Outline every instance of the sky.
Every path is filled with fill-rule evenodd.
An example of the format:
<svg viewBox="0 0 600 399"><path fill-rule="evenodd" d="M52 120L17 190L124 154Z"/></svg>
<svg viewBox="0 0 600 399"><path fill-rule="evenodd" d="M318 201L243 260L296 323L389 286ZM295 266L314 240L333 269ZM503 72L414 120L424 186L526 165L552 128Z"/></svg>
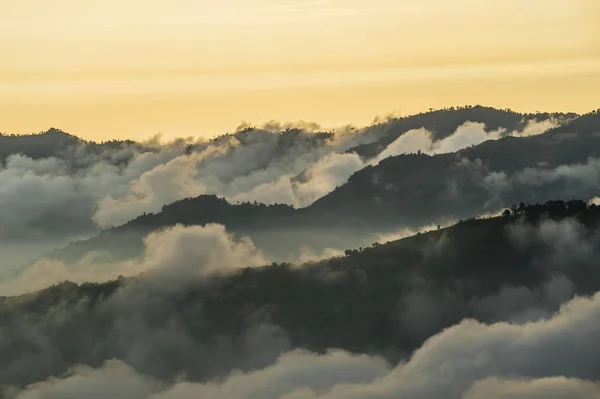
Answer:
<svg viewBox="0 0 600 399"><path fill-rule="evenodd" d="M315 121L326 127L369 124L377 115L413 113L433 108L477 103L522 111L565 111L586 112L599 107L597 96L600 91L600 2L594 0L143 0L0 0L0 131L7 133L32 133L56 127L89 139L146 138L162 132L165 136L213 136L233 130L244 121L257 125L273 119L281 121Z"/></svg>

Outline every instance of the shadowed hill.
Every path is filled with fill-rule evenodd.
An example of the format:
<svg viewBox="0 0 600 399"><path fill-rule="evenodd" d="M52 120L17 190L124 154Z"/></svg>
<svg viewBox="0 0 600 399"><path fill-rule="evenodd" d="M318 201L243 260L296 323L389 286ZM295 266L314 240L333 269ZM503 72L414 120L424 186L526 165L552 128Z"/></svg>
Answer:
<svg viewBox="0 0 600 399"><path fill-rule="evenodd" d="M600 157L600 114L592 113L542 135L527 137L508 137L452 153L431 156L423 154L410 154L387 158L375 166L368 166L351 176L348 182L306 208L295 210L286 206L268 206L257 204L232 205L213 196L204 196L177 202L164 208L161 213L142 216L120 227L108 230L99 236L55 252L49 257L74 261L90 250L109 249L123 257L137 256L143 248L142 238L152 230L177 224L190 225L212 223L224 224L233 232L249 235L259 247L279 256L302 246L310 246L317 249L345 246L357 246L373 234L405 227L415 228L448 220L459 220L474 214L482 214L500 209L521 200L534 203L552 197L570 197L591 198L599 194L595 160Z"/></svg>
<svg viewBox="0 0 600 399"><path fill-rule="evenodd" d="M69 156L67 151L77 146L85 147L89 152L99 154L106 150L114 150L126 146L140 145L130 140L115 140L99 143L84 140L56 128L52 128L47 131L36 134L23 135L5 134L0 133L0 161L4 162L11 154L21 154L33 159L37 159L53 157L63 158Z"/></svg>
<svg viewBox="0 0 600 399"><path fill-rule="evenodd" d="M384 123L372 126L366 129L367 132L372 131L377 133L378 137L376 141L372 143L360 145L347 151L354 152L366 159L374 158L402 134L410 130L424 128L432 132L433 141L444 139L451 135L462 125L467 122L475 122L484 123L488 132L504 128L508 132L522 132L529 122L539 122L551 119L563 123L576 118L579 115L572 113L543 113L527 114L519 113L509 110L503 110L477 105L478 106L455 107L431 111L405 117L391 119Z"/></svg>
<svg viewBox="0 0 600 399"><path fill-rule="evenodd" d="M485 123L489 132L503 127L508 131L521 131L531 121L544 121L550 119L563 123L575 118L579 115L572 113L546 113L526 114L480 106L455 107L426 112L406 117L396 118L364 128L361 133L365 141L373 142L356 146L347 152L355 152L365 158L371 158L377 155L402 134L413 129L425 128L432 132L434 141L448 137L460 126L468 121ZM47 131L36 134L20 135L0 133L0 160L4 160L11 154L22 154L35 159L51 157L62 157L69 148L77 145L84 146L92 153L99 153L106 149L115 149L126 145L143 145L130 140L116 140L100 143L84 140L54 127ZM333 137L333 132L316 132L309 135L301 128L282 128L280 143L282 151L294 145L299 140L308 140L307 145L318 146ZM216 142L225 141L230 137L234 137L243 145L251 142L258 137L254 133L262 129L248 127L237 132L223 135L211 140Z"/></svg>
<svg viewBox="0 0 600 399"><path fill-rule="evenodd" d="M69 134L57 129L51 128L50 130L38 134L24 135L10 135L0 134L0 159L5 160L9 155L19 153L25 155L34 159L45 158L58 155L61 151L84 142L77 137Z"/></svg>
<svg viewBox="0 0 600 399"><path fill-rule="evenodd" d="M142 215L124 225L103 231L100 235L90 239L73 243L65 249L61 249L50 252L47 257L63 260L67 262L75 262L82 258L87 252L109 249L116 259L132 258L139 255L143 248L143 238L152 231L178 224L186 226L195 225L203 225L211 223L225 224L230 231L242 234L251 231L269 230L280 227L292 219L295 209L286 205L270 205L245 203L237 205L230 204L224 199L211 195L204 195L199 197L185 199L162 207L162 211L156 214L151 213Z"/></svg>
<svg viewBox="0 0 600 399"><path fill-rule="evenodd" d="M389 243L347 252L346 256L297 267L287 264L245 269L231 275L212 278L185 288L156 293L144 276L101 284L62 284L25 296L0 299L0 322L6 334L0 340L0 383L26 383L64 372L70 365L81 363L97 367L107 358L123 359L140 371L166 380L185 372L189 380L204 380L226 374L234 368L248 369L254 366L251 347L258 345L263 353L269 353L282 339L286 346L321 351L334 347L361 353L379 354L394 362L406 356L433 334L468 317L488 322L503 320L521 322L550 316L560 304L576 295L585 295L600 290L599 240L600 208L586 205L583 201L552 201L542 205L517 204L503 217L467 220L451 227ZM261 342L257 339L256 331L263 331ZM41 342L33 330L45 337Z"/></svg>
<svg viewBox="0 0 600 399"><path fill-rule="evenodd" d="M522 172L534 175L536 171L545 176L552 175L554 168L578 164L584 166L592 159L600 158L600 113L593 113L581 117L567 124L540 135L527 137L508 137L494 141L490 141L450 154L433 155L415 154L402 155L382 160L378 165L367 167L352 175L347 183L315 202L307 211L314 214L327 214L333 219L343 220L354 215L362 223L387 223L394 220L402 220L409 225L428 224L444 218L462 218L474 213L483 213L521 200L536 202L545 198L571 196L591 198L597 194L597 183L592 176L588 182L583 170L573 172L547 182L542 179L531 181L519 176L511 182L511 177Z"/></svg>

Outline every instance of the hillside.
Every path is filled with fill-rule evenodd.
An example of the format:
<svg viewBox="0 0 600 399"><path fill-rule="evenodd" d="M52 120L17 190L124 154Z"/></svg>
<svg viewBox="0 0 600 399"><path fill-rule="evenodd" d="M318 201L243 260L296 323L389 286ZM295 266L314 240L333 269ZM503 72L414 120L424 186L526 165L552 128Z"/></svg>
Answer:
<svg viewBox="0 0 600 399"><path fill-rule="evenodd" d="M125 224L102 232L97 236L90 239L73 243L66 248L55 250L44 256L53 259L58 259L68 262L75 262L82 258L88 252L100 250L107 250L111 251L115 259L122 259L131 258L139 255L143 249L143 238L152 231L170 226L181 224L186 226L195 225L204 225L210 223L217 223L226 225L230 231L243 234L284 227L293 217L295 210L291 207L284 205L267 206L263 204L254 204L246 203L238 205L233 205L218 197L209 195L204 195L199 197L185 199L163 207L161 212L154 214L144 214Z"/></svg>
<svg viewBox="0 0 600 399"><path fill-rule="evenodd" d="M410 130L424 128L431 132L434 140L441 140L451 135L459 127L467 122L476 122L485 124L488 132L503 128L508 132L522 132L529 122L538 122L553 120L559 123L565 123L578 117L575 113L539 113L533 114L519 113L509 110L503 110L478 105L476 106L456 107L425 112L405 117L393 118L384 123L374 125L366 129L366 135L373 134L377 139L373 142L351 148L348 152L354 152L367 159L374 158L402 134Z"/></svg>
<svg viewBox="0 0 600 399"><path fill-rule="evenodd" d="M227 374L233 368L245 369L268 364L285 348L306 348L316 352L338 347L359 353L378 354L393 362L405 357L431 335L468 317L489 322L504 320L518 322L548 317L565 301L576 295L588 295L600 289L599 241L596 232L600 225L600 208L577 201L552 201L542 205L522 204L503 217L467 220L451 227L368 248L346 251L348 255L298 267L286 264L243 269L233 274L180 284L151 275L99 284L64 283L33 294L0 299L0 320L5 336L0 342L0 383L27 383L62 373L70 365L79 363L97 367L107 358L124 359L139 371L164 379L171 379L184 372L191 381L202 381ZM39 342L37 333L43 334L44 340Z"/></svg>
<svg viewBox="0 0 600 399"><path fill-rule="evenodd" d="M234 205L213 197L203 196L173 203L156 214L142 216L120 227L107 230L99 236L50 254L52 258L75 261L91 250L108 249L119 254L118 258L137 256L143 248L142 239L152 230L179 224L189 225L213 222L226 225L231 231L250 236L258 246L280 259L304 246L320 249L361 245L376 234L407 227L414 228L496 211L519 201L538 202L548 198L592 198L598 195L597 160L600 155L600 114L593 113L579 118L563 126L540 135L528 137L509 137L485 143L453 153L433 155L417 154L400 155L382 160L378 165L368 166L352 175L347 182L308 207L295 210L288 206Z"/></svg>
<svg viewBox="0 0 600 399"><path fill-rule="evenodd" d="M425 225L446 218L460 219L472 214L481 214L520 201L537 202L549 197L570 197L591 198L597 195L598 178L586 171L595 170L597 160L600 156L600 113L593 113L581 117L565 125L536 136L526 137L508 137L498 140L490 141L450 154L433 155L415 154L402 155L385 159L375 166L369 166L352 175L348 182L314 203L306 212L340 220L353 215L359 223L369 223L383 225L401 220L408 225Z"/></svg>
<svg viewBox="0 0 600 399"><path fill-rule="evenodd" d="M98 155L102 155L103 153L128 147L140 149L145 147L141 144L130 140L115 140L99 143L85 140L56 128L51 128L48 130L40 133L23 135L7 134L0 133L0 161L4 163L10 155L16 154L20 154L36 160L52 157L55 157L67 160L72 161L74 167L78 167L77 161L74 157L72 151L78 148L84 149L86 153ZM121 162L127 161L124 158Z"/></svg>

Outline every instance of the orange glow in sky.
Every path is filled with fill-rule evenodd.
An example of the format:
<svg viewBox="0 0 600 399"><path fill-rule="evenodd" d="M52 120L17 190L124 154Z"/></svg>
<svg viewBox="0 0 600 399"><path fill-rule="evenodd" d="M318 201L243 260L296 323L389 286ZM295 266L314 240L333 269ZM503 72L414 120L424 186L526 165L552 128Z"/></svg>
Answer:
<svg viewBox="0 0 600 399"><path fill-rule="evenodd" d="M145 138L162 131L166 136L214 135L233 130L242 120L257 124L273 119L286 121L313 120L328 126L369 123L375 116L393 111L405 114L430 108L477 103L526 111L553 110L585 112L597 108L600 89L600 34L597 25L600 15L600 2L593 0L238 0L102 0L20 0L0 3L0 131L11 133L37 132L54 126L90 139Z"/></svg>

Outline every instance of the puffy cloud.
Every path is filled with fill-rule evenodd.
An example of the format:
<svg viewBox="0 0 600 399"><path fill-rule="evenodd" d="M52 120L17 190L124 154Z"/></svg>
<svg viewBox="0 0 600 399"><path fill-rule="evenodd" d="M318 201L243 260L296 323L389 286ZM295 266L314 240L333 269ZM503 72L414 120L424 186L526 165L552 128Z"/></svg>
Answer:
<svg viewBox="0 0 600 399"><path fill-rule="evenodd" d="M476 382L472 388L464 395L464 399L478 399L482 398L491 399L561 399L565 398L580 399L596 399L600 398L600 387L597 383L574 378L556 377L543 378L530 380L511 380L492 378Z"/></svg>
<svg viewBox="0 0 600 399"><path fill-rule="evenodd" d="M11 155L0 169L0 237L26 240L34 237L41 243L51 239L53 247L65 245L69 241L98 233L98 227L105 228L125 223L141 214L160 211L163 205L185 198L205 194L215 194L232 201L256 201L269 204L284 203L298 207L306 207L346 182L351 175L367 165L356 154L343 152L356 145L376 141L381 133L376 129L339 129L331 135L312 132L318 127L306 124L296 127L271 124L261 129L248 129L207 142L195 142L190 139L180 139L164 144L158 137L146 143L104 147L101 153L94 152L88 145L78 145L64 150L59 157L33 160L22 155ZM499 138L501 131L487 132L483 124L469 122L458 128L454 134L441 141L432 141L430 133L422 129L405 132L369 164L373 164L388 156L421 150L426 153L454 151L486 140ZM45 251L29 251L32 259ZM494 189L501 193L511 185ZM501 175L491 187L502 183Z"/></svg>
<svg viewBox="0 0 600 399"><path fill-rule="evenodd" d="M374 242L383 243L391 242L416 235L420 233L424 233L432 231L443 228L446 228L456 224L457 220L449 220L438 223L440 224L432 224L421 227L417 229L406 228L406 227L395 231L382 233L377 234L374 238Z"/></svg>
<svg viewBox="0 0 600 399"><path fill-rule="evenodd" d="M210 333L212 327L203 325L203 307L201 303L180 302L186 293L217 288L224 275L240 268L266 265L267 261L248 239L233 239L220 224L190 227L176 226L170 229L150 234L146 239L146 251L142 258L114 264L102 261L102 254L91 254L85 262L68 268L60 263L45 261L25 270L17 279L2 285L1 296L25 292L64 280L86 283L116 278L119 274L136 276L95 287L104 293L90 304L91 296L74 297L66 293L76 294L79 290L74 283L63 283L42 291L0 300L5 323L0 327L0 350L3 354L0 370L0 383L20 384L61 375L70 367L80 362L96 366L108 359L120 359L140 372L166 380L171 380L184 373L194 379L223 375L235 368L246 370L271 364L283 351L290 349L290 343L285 332L263 319L247 324L241 331L222 331L218 336ZM123 371L119 362L110 362L102 375L124 387L105 390L98 389L95 397L103 397L102 392L112 397L136 397L131 393L141 387L142 393L151 391L141 385L141 381L150 381L144 377L129 384L125 377L114 375ZM44 306L51 297L58 301L41 318L13 317L11 303L34 301ZM56 389L42 397L68 397L68 389L96 380L94 371L85 367L77 367L67 387L51 383Z"/></svg>
<svg viewBox="0 0 600 399"><path fill-rule="evenodd" d="M439 154L455 152L471 146L480 144L485 141L490 140L497 140L504 136L506 130L502 129L495 131L487 132L484 123L467 122L462 125L451 135L441 140L435 141L431 132L425 129L418 129L409 131L403 134L378 155L374 163L378 163L382 160L388 157L408 153L414 153L421 152L427 154Z"/></svg>
<svg viewBox="0 0 600 399"><path fill-rule="evenodd" d="M523 130L514 134L522 136L532 136L542 134L550 130L560 126L562 122L553 118L549 118L544 120L538 121L534 119L529 120Z"/></svg>
<svg viewBox="0 0 600 399"><path fill-rule="evenodd" d="M190 227L176 226L165 231L150 234L145 241L147 249L140 268L152 273L153 281L160 280L159 286L173 286L177 289L189 284L194 284L197 280L216 273L225 273L246 267L267 265L267 259L258 252L249 238L245 237L235 242L222 225L211 224L206 226L194 226Z"/></svg>
<svg viewBox="0 0 600 399"><path fill-rule="evenodd" d="M308 337L304 347L321 349L349 344L333 335L323 340L315 336L326 329L297 323L268 309L286 312L289 297L266 291L277 277L302 279L313 273L316 293L336 288L347 303L375 300L360 289L382 283L363 269L346 271L324 264L312 270L292 268L280 274L278 268L245 272L224 278L206 278L213 274L251 265L262 266L266 261L248 242L231 240L221 226L176 228L152 234L147 240L146 256L131 264L123 263L110 272L145 271L142 276L113 285L55 288L33 295L31 302L44 311L44 317L10 317L0 330L0 349L10 367L0 367L0 381L29 383L60 375L69 367L80 362L97 367L107 359L116 358L139 373L154 377L166 384L161 393L180 390L189 396L215 395L226 398L229 391L223 385L235 376L258 378L261 372L235 373L228 379L222 379L234 369L248 370L271 367L280 354L298 344L299 337ZM464 275L463 258L452 257L455 247L451 234L442 233L423 237L425 245L415 248L423 254L412 253L423 261L405 268L399 283L384 296L393 298L371 302L394 320L389 325L385 349L373 349L368 341L351 343L353 349L381 355L395 362L434 335L410 360L355 387L357 393L365 383L373 388L357 398L393 397L396 391L408 398L436 398L439 392L422 391L425 386L458 382L462 393L475 381L492 377L518 379L564 376L592 379L581 365L563 366L558 355L537 361L535 356L544 356L553 344L558 351L563 343L558 336L533 350L534 338L547 339L560 323L574 323L578 332L586 330L574 314L584 310L588 312L582 319L598 319L600 298L575 300L555 316L561 303L586 290L583 286L597 287L595 275L583 282L576 268L584 258L597 259L596 255L575 249L575 241L584 249L598 241L592 232L584 233L574 221L567 219L561 227L551 220L535 226L517 224L507 230L508 238L496 242L499 246L512 242L522 249L535 248L531 263L520 266L513 277L498 277L516 272L510 264L506 271L490 277L483 265ZM351 397L343 388L344 384L357 382L333 370L334 379L330 385L282 388L281 395L306 395L320 397L330 391L341 393L323 398ZM572 337L567 333L564 357L578 357L581 349L572 343L593 335ZM559 252L579 252L572 263L557 263L554 248ZM472 370L487 369L488 373L465 376L461 367L472 361ZM484 322L509 321L492 325L467 320L445 330L465 317L474 317ZM539 364L553 364L562 369L546 373ZM182 375L186 384L172 387L173 380ZM405 385L378 386L379 380L393 385L398 378ZM57 298L65 299L46 308L42 304ZM261 385L257 383L256 398L264 394ZM357 285L339 284L351 280L361 280ZM487 342L501 335L505 336L499 343ZM369 362L382 363L381 359L371 355ZM9 299L16 302L28 301L29 297ZM286 331L269 323L276 322L290 330ZM581 304L595 303L596 311ZM600 364L587 364L590 371ZM466 345L472 343L476 348L471 351ZM365 317L359 324L374 320ZM522 354L530 360L517 358Z"/></svg>
<svg viewBox="0 0 600 399"><path fill-rule="evenodd" d="M123 223L139 215L141 211L156 212L165 204L182 198L204 194L217 194L231 201L256 201L268 204L283 203L297 207L307 206L346 182L351 175L369 164L373 165L390 156L420 151L427 154L453 152L484 141L499 139L506 132L502 129L488 133L483 123L467 122L445 139L433 142L431 133L424 129L411 130L402 134L375 159L366 164L355 153L342 153L358 143L367 142L377 139L367 130L341 130L330 138L316 145L311 134L293 130L284 134L276 133L279 125L265 126L264 130L251 130L231 136L225 136L190 156L177 158L146 172L138 178L130 181L128 194L119 196L109 195L100 202L93 219L100 225L105 227Z"/></svg>
<svg viewBox="0 0 600 399"><path fill-rule="evenodd" d="M130 181L129 194L118 196L108 196L100 202L93 219L101 226L109 226L123 223L139 215L141 211L156 212L165 204L181 199L202 194L217 194L231 201L256 201L269 204L284 203L299 207L308 205L346 181L350 175L364 166L356 154L338 154L356 142L355 135L343 133L328 139L317 139L310 134L300 132L276 133L260 130L253 130L248 132L224 137L212 143L201 151L177 158L146 172L137 179ZM304 178L297 178L301 173Z"/></svg>
<svg viewBox="0 0 600 399"><path fill-rule="evenodd" d="M555 198L593 198L598 192L598 186L600 182L600 159L590 157L586 162L560 165L552 168L546 165L539 165L535 167L529 167L510 173L503 171L491 171L482 165L477 168L473 167L470 168L471 177L482 187L486 190L489 195L487 205L520 202L532 197L534 201L547 200L548 194ZM593 203L595 199L589 201Z"/></svg>
<svg viewBox="0 0 600 399"><path fill-rule="evenodd" d="M18 399L78 399L83 397L90 398L146 398L163 387L161 383L140 374L130 367L117 360L106 361L104 366L98 370L84 366L80 366L73 368L65 379L53 379L30 386L27 391L18 394ZM8 397L15 395L7 392Z"/></svg>
<svg viewBox="0 0 600 399"><path fill-rule="evenodd" d="M96 161L94 156L89 155L93 160L86 166L74 168L69 160L54 158L35 160L18 154L9 156L4 165L0 167L0 237L25 237L63 234L68 237L96 230L90 218L95 211L98 203L107 193L122 194L127 192L129 181L139 178L144 172L157 166L180 153L177 149L166 147L156 152L135 153L125 166L103 160Z"/></svg>
<svg viewBox="0 0 600 399"><path fill-rule="evenodd" d="M488 140L497 140L505 134L505 129L500 129L496 131L487 132L486 129L485 124L479 123L467 122L458 128L454 134L445 139L441 140L435 144L433 150L438 153L447 153L454 152L472 146L480 144Z"/></svg>
<svg viewBox="0 0 600 399"><path fill-rule="evenodd" d="M138 374L122 363L110 362L96 370L75 371L69 376L32 385L14 396L19 399L27 398L82 397L96 388L100 393L118 395L117 391L106 391L122 385L122 393L132 398L174 399L192 397L211 397L243 399L372 399L377 398L436 399L442 397L450 399L489 397L496 398L580 397L591 398L597 396L598 386L590 381L597 378L600 365L600 346L596 344L600 326L600 293L590 298L576 298L566 304L551 319L521 324L500 323L487 325L471 320L466 320L433 336L407 360L391 369L378 357L352 355L337 351L321 355L293 352L281 356L277 362L262 369L243 373L235 372L223 380L205 383L179 382L165 389L157 389L158 383ZM115 378L120 384L101 384Z"/></svg>
<svg viewBox="0 0 600 399"><path fill-rule="evenodd" d="M171 160L165 164L161 164L144 173L139 178L129 182L130 192L118 201L110 196L103 197L98 204L98 208L93 216L93 220L99 225L105 227L126 222L139 215L140 210L156 212L164 205L186 197L195 197L205 193L205 188L197 184L194 178L197 172L195 159L181 156Z"/></svg>
<svg viewBox="0 0 600 399"><path fill-rule="evenodd" d="M102 282L116 279L119 276L134 276L144 272L151 278L147 280L159 289L177 290L213 274L226 273L240 268L265 265L269 262L255 247L251 240L246 237L235 239L229 234L222 225L211 224L204 226L196 226L186 227L178 225L168 229L151 233L145 240L145 252L140 258L121 262L105 261L102 251L89 253L76 263L68 266L61 262L48 259L39 260L19 273L16 277L0 284L0 295L6 296L39 290L64 281L70 281L78 283L91 282Z"/></svg>
<svg viewBox="0 0 600 399"><path fill-rule="evenodd" d="M517 174L515 178L518 183L524 184L530 186L539 186L555 182L561 180L567 180L575 184L578 183L585 187L596 186L600 183L600 159L590 159L585 163L580 163L568 165L561 165L553 169L541 168L527 168Z"/></svg>
<svg viewBox="0 0 600 399"><path fill-rule="evenodd" d="M509 227L508 234L516 248L530 248L540 244L544 247L543 258L539 260L554 270L562 270L583 264L591 264L596 261L597 249L600 238L597 233L593 233L586 229L584 225L572 218L557 221L551 220L544 220L537 227L522 221Z"/></svg>
<svg viewBox="0 0 600 399"><path fill-rule="evenodd" d="M411 130L403 134L397 139L389 145L376 158L374 165L386 158L407 153L415 153L419 151L427 153L433 152L433 144L431 132L425 129L418 129L414 130Z"/></svg>
<svg viewBox="0 0 600 399"><path fill-rule="evenodd" d="M256 201L267 204L284 203L299 207L307 206L346 182L351 175L365 166L359 156L353 153L347 154L332 153L319 160L305 171L300 179L290 175L283 176L273 183L266 183L259 185L248 191L230 198L231 201Z"/></svg>
<svg viewBox="0 0 600 399"><path fill-rule="evenodd" d="M344 255L344 251L339 249L331 248L327 248L324 250L319 252L312 249L308 247L301 248L300 256L290 260L294 263L300 265L311 262L315 262L326 259L330 259L335 257L339 257Z"/></svg>
<svg viewBox="0 0 600 399"><path fill-rule="evenodd" d="M20 155L11 155L0 169L0 236L30 236L35 233L52 235L63 226L68 237L94 232L95 224L105 227L122 224L145 212L157 212L164 205L177 200L202 194L217 194L233 201L281 202L300 207L307 206L346 181L355 172L366 166L357 155L342 153L360 143L370 142L378 138L373 130L339 129L329 136L313 132L316 127L304 124L297 127L271 124L261 129L248 129L207 142L194 142L189 139L179 139L165 144L157 137L146 143L107 147L99 154L84 145L74 146L64 150L60 158L33 159ZM484 124L467 122L446 139L433 142L430 133L422 129L406 132L386 148L374 162L390 156L421 150L426 153L450 152L491 139L499 138L502 131L486 132ZM282 133L277 129L289 129Z"/></svg>

